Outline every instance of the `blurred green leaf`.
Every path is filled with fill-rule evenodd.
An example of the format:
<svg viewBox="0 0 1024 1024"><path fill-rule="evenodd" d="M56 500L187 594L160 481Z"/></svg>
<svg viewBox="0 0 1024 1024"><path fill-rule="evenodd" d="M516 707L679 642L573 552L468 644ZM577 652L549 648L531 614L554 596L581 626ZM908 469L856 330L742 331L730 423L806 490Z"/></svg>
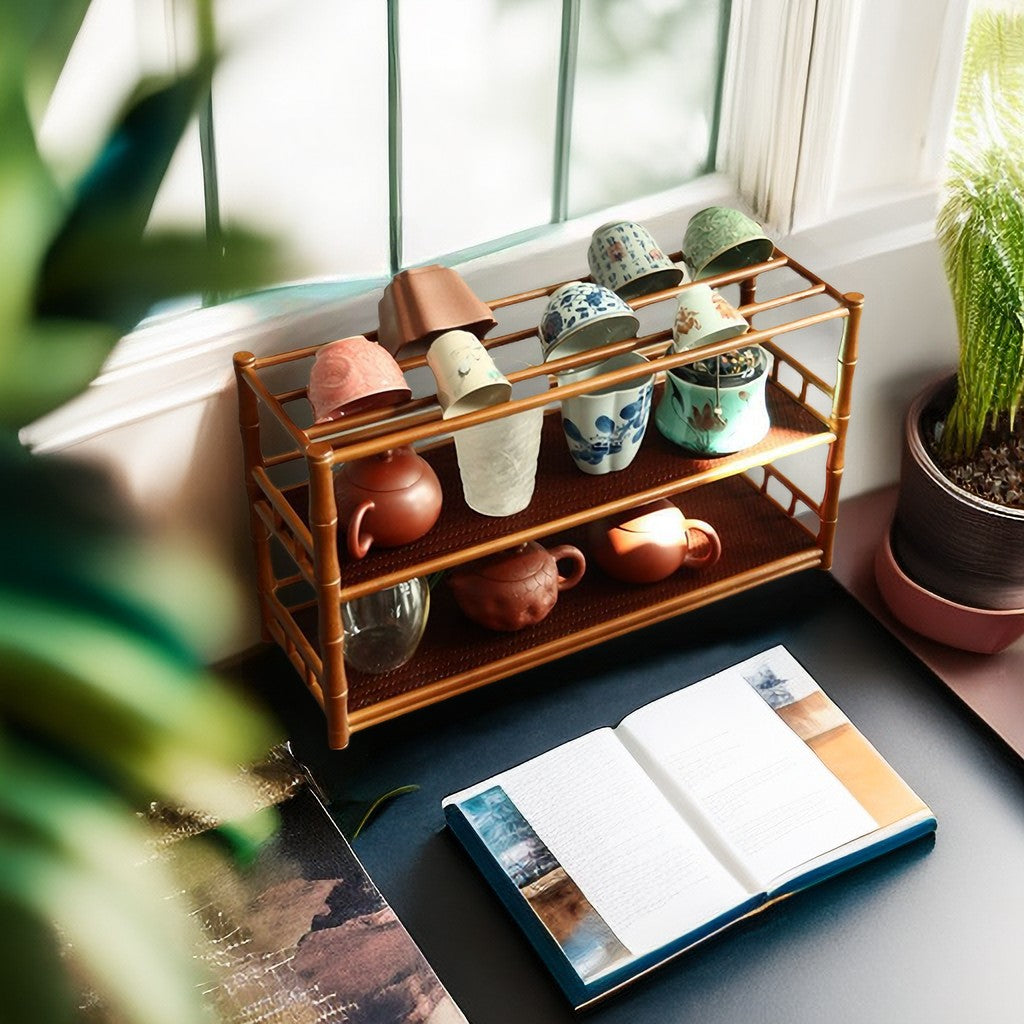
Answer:
<svg viewBox="0 0 1024 1024"><path fill-rule="evenodd" d="M238 766L259 759L279 737L256 709L250 709L208 673L186 665L156 643L91 610L0 589L0 716L76 750L115 774L112 780L141 794L165 796L170 803L194 807L220 820L252 811L233 784ZM222 800L217 787L226 787Z"/></svg>
<svg viewBox="0 0 1024 1024"><path fill-rule="evenodd" d="M51 247L41 283L41 299L45 299L50 264L61 262L64 249L78 250L83 239L91 237L137 240L144 231L158 191L187 124L194 114L199 99L209 88L210 66L202 66L171 80L152 78L140 83L94 162L77 186L73 203L62 227Z"/></svg>
<svg viewBox="0 0 1024 1024"><path fill-rule="evenodd" d="M37 598L85 607L157 643L189 668L198 664L197 653L207 650L238 624L239 590L201 550L186 539L163 535L158 542L126 515L126 497L98 468L63 457L36 458L0 431L0 477L18 500L0 503L0 588L18 589Z"/></svg>
<svg viewBox="0 0 1024 1024"><path fill-rule="evenodd" d="M3 138L0 144L0 236L4 241L4 271L0 279L0 371L6 365L9 354L19 346L31 313L38 270L52 232L60 217L60 197L48 169L39 157L20 91L15 91L0 76L0 122L3 126ZM9 53L8 47L0 34L0 70Z"/></svg>
<svg viewBox="0 0 1024 1024"><path fill-rule="evenodd" d="M103 323L60 322L50 321L26 325L21 332L13 336L3 362L3 373L0 377L0 427L16 429L36 419L79 394L96 376L120 335L119 331Z"/></svg>
<svg viewBox="0 0 1024 1024"><path fill-rule="evenodd" d="M96 467L27 455L12 430L66 402L93 380L114 344L161 300L187 293L232 292L257 284L272 270L269 244L242 234L228 238L230 260L196 235L146 232L152 205L182 133L209 87L213 43L211 7L197 0L202 58L195 70L172 80L142 82L70 198L62 194L37 145L29 106L38 120L89 6L87 0L15 0L0 6L0 234L6 245L0 283L0 475L10 499L0 504L0 802L0 907L11 912L0 932L4 1011L13 993L18 1018L44 1024L69 1020L68 977L93 985L118 1021L136 1024L178 1024L206 1019L185 897L152 855L150 824L135 812L157 801L216 828L237 857L248 857L277 826L255 779L239 769L261 758L280 736L262 714L202 667L201 644L226 627L235 606L233 589L214 569L183 548L159 544L138 529L118 488Z"/></svg>
<svg viewBox="0 0 1024 1024"><path fill-rule="evenodd" d="M78 773L22 744L5 744L0 752L0 765L5 783L0 799L0 897L5 903L15 899L41 922L61 920L62 940L69 943L77 961L89 968L90 983L116 1004L127 1020L138 1024L173 1023L207 1018L198 987L203 978L195 963L176 954L179 949L195 948L199 931L167 902L177 888L165 865L151 854L147 831L125 806Z"/></svg>
<svg viewBox="0 0 1024 1024"><path fill-rule="evenodd" d="M0 892L0 963L0 987L6 1009L31 1015L31 1020L48 1024L70 1024L81 1019L76 1007L76 1000L66 972L54 969L62 960L60 947L49 920L30 909L22 893L7 895ZM0 828L0 846L4 842Z"/></svg>
<svg viewBox="0 0 1024 1024"><path fill-rule="evenodd" d="M162 232L136 237L114 225L86 231L64 240L49 262L39 296L39 315L93 319L113 324L125 333L137 325L157 301L201 291L237 292L269 278L276 264L273 248L262 238L242 232L224 232L224 253L211 248L204 238L193 234Z"/></svg>

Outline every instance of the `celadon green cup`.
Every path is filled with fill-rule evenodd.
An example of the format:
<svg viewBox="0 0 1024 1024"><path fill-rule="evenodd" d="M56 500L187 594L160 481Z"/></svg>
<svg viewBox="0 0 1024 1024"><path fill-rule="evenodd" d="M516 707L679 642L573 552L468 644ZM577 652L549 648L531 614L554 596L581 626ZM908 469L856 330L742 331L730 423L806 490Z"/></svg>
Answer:
<svg viewBox="0 0 1024 1024"><path fill-rule="evenodd" d="M765 234L761 226L739 210L721 206L706 208L693 216L689 222L683 238L683 257L689 268L694 281L756 265L770 259L774 251L774 244Z"/></svg>

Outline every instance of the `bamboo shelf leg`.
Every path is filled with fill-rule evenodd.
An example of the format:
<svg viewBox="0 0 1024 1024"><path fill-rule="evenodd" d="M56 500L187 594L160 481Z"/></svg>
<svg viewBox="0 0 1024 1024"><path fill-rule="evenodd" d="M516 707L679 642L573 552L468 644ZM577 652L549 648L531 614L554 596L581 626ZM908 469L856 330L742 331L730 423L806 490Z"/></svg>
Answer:
<svg viewBox="0 0 1024 1024"><path fill-rule="evenodd" d="M260 608L261 638L265 643L273 640L268 624L272 618L272 612L267 603L267 597L274 589L269 530L257 512L257 501L261 495L254 477L254 470L262 465L262 453L260 441L260 416L257 396L248 385L246 371L252 372L256 362L255 354L239 351L234 358L244 465L244 476L249 508L250 533L255 553L257 577L257 591Z"/></svg>
<svg viewBox="0 0 1024 1024"><path fill-rule="evenodd" d="M333 491L332 450L329 444L320 442L309 447L307 455L310 476L309 507L310 526L314 541L314 566L323 670L323 704L328 726L328 739L331 749L341 749L347 746L349 737L348 707L348 693L343 654L343 626L340 595L341 591L340 567L337 542L337 509Z"/></svg>
<svg viewBox="0 0 1024 1024"><path fill-rule="evenodd" d="M858 353L858 335L864 300L863 294L850 292L842 297L849 311L838 356L837 378L831 415L832 428L837 438L829 447L826 463L825 488L821 506L821 524L819 534L819 543L823 551L822 569L831 569L838 510L840 485L845 463L845 448L851 408L853 379Z"/></svg>

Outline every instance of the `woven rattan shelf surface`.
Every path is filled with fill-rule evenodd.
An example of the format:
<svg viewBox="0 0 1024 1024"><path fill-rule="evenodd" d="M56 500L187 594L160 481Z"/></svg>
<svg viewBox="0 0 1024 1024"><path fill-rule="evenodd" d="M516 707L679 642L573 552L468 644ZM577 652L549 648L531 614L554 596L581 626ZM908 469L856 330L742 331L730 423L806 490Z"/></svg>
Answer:
<svg viewBox="0 0 1024 1024"><path fill-rule="evenodd" d="M534 498L523 512L503 518L483 517L464 504L454 446L449 443L425 453L441 483L444 501L441 518L432 531L415 543L399 549L372 549L363 560L351 560L342 550L343 592L385 578L411 578L480 555L484 550L505 548L511 535L547 536L558 531L565 520L598 518L616 504L631 507L652 497L688 490L708 477L723 477L787 454L830 441L833 436L825 425L781 389L769 383L768 398L772 426L769 435L757 445L733 456L705 459L688 457L681 449L664 439L652 424L632 465L624 472L594 476L579 473L569 455L557 413L546 416ZM302 485L286 494L302 521L308 521L308 488Z"/></svg>
<svg viewBox="0 0 1024 1024"><path fill-rule="evenodd" d="M426 633L412 661L392 673L374 676L348 672L351 728L358 729L568 653L713 600L720 590L736 591L777 576L818 564L822 553L808 533L745 478L733 477L710 484L678 499L687 515L722 524L723 556L715 566L700 572L683 569L660 583L633 587L613 581L592 565L578 586L563 593L550 615L538 625L512 633L498 633L479 627L462 616L444 579L434 588ZM312 643L317 644L315 612L310 611L297 616ZM551 542L572 541L586 551L581 529L553 537Z"/></svg>

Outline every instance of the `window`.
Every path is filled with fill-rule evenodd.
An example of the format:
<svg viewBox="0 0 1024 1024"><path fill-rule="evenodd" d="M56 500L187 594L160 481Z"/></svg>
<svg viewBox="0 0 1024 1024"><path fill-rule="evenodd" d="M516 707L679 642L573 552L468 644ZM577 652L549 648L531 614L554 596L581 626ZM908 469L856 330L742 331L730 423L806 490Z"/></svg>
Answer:
<svg viewBox="0 0 1024 1024"><path fill-rule="evenodd" d="M155 212L166 222L245 222L283 241L301 277L374 277L469 249L494 247L544 226L681 184L712 170L729 0L460 0L353 0L214 0L215 29L226 53L213 83L212 120L202 127L203 161L195 136L185 142ZM80 105L95 110L95 90L118 91L137 65L127 55L133 36L166 39L170 53L187 54L193 12L189 4L142 5L142 14L120 0L95 0L75 53L78 86L65 82L49 119L54 127ZM113 87L94 73L110 43L117 44Z"/></svg>
<svg viewBox="0 0 1024 1024"><path fill-rule="evenodd" d="M619 214L643 221L668 248L678 247L689 214L714 202L750 207L790 252L803 251L819 272L887 254L932 238L935 203L969 0L751 0L692 5L679 0L432 0L290 0L215 0L223 43L232 49L220 72L238 91L264 95L264 106L242 127L219 126L216 138L222 215L234 219L255 202L265 224L280 223L330 267L328 282L275 290L235 303L151 322L122 341L106 372L86 394L24 432L25 440L41 451L63 448L123 424L201 401L225 388L232 352L243 347L262 355L367 329L376 315L375 287L389 274L394 251L405 264L441 258L459 267L482 297L491 298L585 271L586 238L600 220ZM502 94L480 100L487 129L458 157L412 162L411 111L430 104L416 91L431 73L457 92L459 59L409 55L418 39L442 45L427 32L479 7L472 24L493 36L462 89L473 88L485 63L515 75L522 65L558 99L573 82L572 134L559 136L555 111L520 117L516 142L496 138L490 112L527 109L527 97ZM158 67L187 48L193 0L95 0L48 119L53 127L47 147L69 158L72 129L96 125L119 93L105 79L132 81L136 67ZM533 205L503 224L477 224L479 201L467 231L438 216L445 240L421 235L420 215L433 214L426 179L409 178L399 211L405 238L399 250L390 231L392 168L388 149L387 40L390 29L404 48L402 165L407 173L436 174L450 194L466 195L472 166L484 166L485 208L503 218L514 201ZM687 53L659 64L684 76L651 101L674 100L683 86L714 100L700 125L650 115L639 81L658 66L658 55L644 59L611 90L619 43L671 39ZM180 152L155 216L202 223L202 166L197 135ZM583 215L592 202L615 203L632 188L660 187L707 166L715 153L718 171L681 187ZM303 80L273 88L284 72L270 68L275 33L298 49ZM689 53L724 53L723 81L698 83ZM306 105L338 88L353 98L345 113L323 118ZM331 189L331 202L307 217L290 204L313 187ZM645 125L670 155L632 159ZM274 166L289 164L300 181L288 194L271 185ZM631 19L617 20L627 7L660 28L656 40ZM586 177L592 160L601 169L630 170L632 178ZM619 100L607 133L590 115ZM575 55L574 76L564 76L563 42ZM530 145L536 146L529 168L515 160ZM668 27L689 10L691 30ZM365 188L353 191L353 174L363 175ZM513 223L528 230L500 239ZM684 154L672 131L691 144Z"/></svg>

